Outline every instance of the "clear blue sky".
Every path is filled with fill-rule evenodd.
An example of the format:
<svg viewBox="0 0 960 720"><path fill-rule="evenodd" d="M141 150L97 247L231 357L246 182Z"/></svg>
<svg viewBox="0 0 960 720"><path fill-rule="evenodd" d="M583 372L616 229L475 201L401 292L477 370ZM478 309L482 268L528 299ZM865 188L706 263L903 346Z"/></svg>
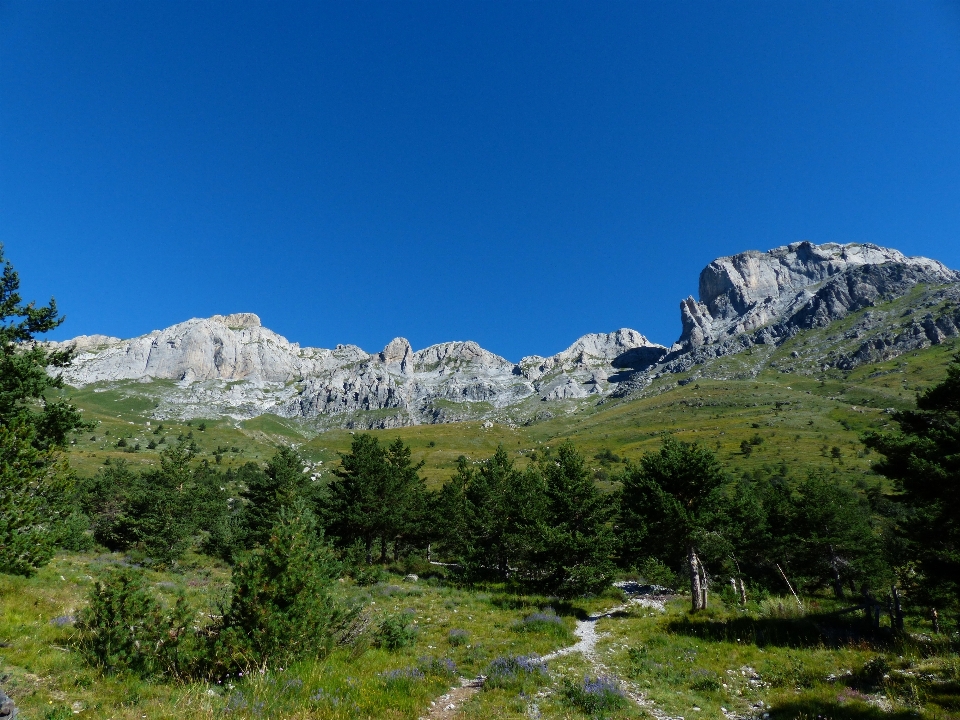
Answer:
<svg viewBox="0 0 960 720"><path fill-rule="evenodd" d="M936 258L960 269L960 6L942 2L530 2L84 2L0 2L0 236L30 298L56 298L68 321L56 336L101 333L130 337L192 317L249 310L290 340L320 347L353 342L372 352L402 334L417 348L445 340L472 339L507 358L558 352L581 334L630 326L667 345L679 336L679 300L695 292L701 267L717 256L798 241L869 241Z"/></svg>

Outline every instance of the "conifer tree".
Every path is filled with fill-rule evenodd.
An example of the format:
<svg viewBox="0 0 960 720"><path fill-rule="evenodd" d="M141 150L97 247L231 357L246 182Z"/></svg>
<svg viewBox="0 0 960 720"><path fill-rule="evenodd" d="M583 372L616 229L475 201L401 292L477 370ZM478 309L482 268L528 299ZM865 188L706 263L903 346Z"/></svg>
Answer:
<svg viewBox="0 0 960 720"><path fill-rule="evenodd" d="M298 658L320 656L330 647L332 626L340 616L341 610L331 594L331 588L341 570L332 548L325 542L311 509L302 498L295 498L292 505L281 507L265 544L242 557L234 568L233 591L215 653L218 661L229 668L278 663Z"/></svg>
<svg viewBox="0 0 960 720"><path fill-rule="evenodd" d="M866 445L878 451L885 457L874 466L876 471L894 480L899 494L897 498L907 509L900 529L908 543L907 551L915 563L913 576L922 599L932 607L960 614L960 493L960 354L956 354L947 370L947 378L917 396L917 410L899 412L894 417L900 427L900 433L868 433L864 439Z"/></svg>
<svg viewBox="0 0 960 720"><path fill-rule="evenodd" d="M442 487L436 497L434 517L434 524L436 536L440 543L442 550L448 557L462 560L471 553L472 543L470 532L470 506L467 496L467 490L473 481L475 472L466 456L458 456L456 471Z"/></svg>
<svg viewBox="0 0 960 720"><path fill-rule="evenodd" d="M394 561L399 559L402 545L424 539L429 533L426 526L430 520L426 517L427 503L427 493L425 483L419 472L425 463L413 464L410 449L398 437L386 450L387 477L384 492L384 501L383 526L381 530L381 560L385 560L386 545L389 539L394 542Z"/></svg>
<svg viewBox="0 0 960 720"><path fill-rule="evenodd" d="M0 278L0 572L28 574L49 560L58 540L56 525L63 513L59 506L67 490L66 464L60 461L57 451L63 448L71 431L88 427L75 407L63 400L52 397L51 392L63 387L62 379L48 375L47 368L64 366L70 362L71 354L68 350L51 351L36 341L38 336L53 330L63 322L52 299L48 305L37 307L34 302L24 304L19 293L20 278L4 255L0 244L0 261L4 269Z"/></svg>
<svg viewBox="0 0 960 720"><path fill-rule="evenodd" d="M660 451L645 453L638 464L628 469L623 478L620 525L626 536L625 544L630 551L637 551L674 567L683 556L690 579L693 610L705 609L707 602L707 573L699 555L700 545L721 527L724 496L725 473L713 453L702 447L665 436Z"/></svg>
<svg viewBox="0 0 960 720"><path fill-rule="evenodd" d="M494 455L482 464L466 489L466 497L469 508L470 555L466 559L469 569L475 574L484 575L493 573L503 578L509 578L514 570L529 576L536 547L536 530L543 516L544 488L542 476L537 470L518 471L504 448L500 445Z"/></svg>
<svg viewBox="0 0 960 720"><path fill-rule="evenodd" d="M329 485L329 516L331 533L337 537L341 545L348 547L359 541L363 544L367 564L372 563L374 541L380 537L384 526L385 502L385 489L389 474L385 453L376 437L370 434L363 433L354 436L349 453L342 456L340 467L335 472L338 478Z"/></svg>
<svg viewBox="0 0 960 720"><path fill-rule="evenodd" d="M243 473L247 488L240 494L244 501L241 523L244 547L249 548L265 543L282 506L289 505L299 496L312 505L314 499L309 477L303 471L303 460L295 450L287 447L280 447L268 462L266 468L262 470L255 466L249 468Z"/></svg>
<svg viewBox="0 0 960 720"><path fill-rule="evenodd" d="M785 483L764 492L770 525L776 529L767 551L770 563L779 562L789 571L794 584L811 590L825 586L831 587L836 597L844 598L846 586L855 585L860 586L869 579L881 575L880 560L881 549L878 536L871 525L871 512L867 499L850 488L845 487L819 473L813 473L799 483Z"/></svg>
<svg viewBox="0 0 960 720"><path fill-rule="evenodd" d="M608 584L613 573L614 536L610 523L613 513L611 499L600 492L584 465L584 460L571 443L565 442L558 448L556 459L543 463L543 473L545 480L545 512L539 526L541 548L538 557L538 570L544 577L544 584L549 591L568 596L599 591Z"/></svg>

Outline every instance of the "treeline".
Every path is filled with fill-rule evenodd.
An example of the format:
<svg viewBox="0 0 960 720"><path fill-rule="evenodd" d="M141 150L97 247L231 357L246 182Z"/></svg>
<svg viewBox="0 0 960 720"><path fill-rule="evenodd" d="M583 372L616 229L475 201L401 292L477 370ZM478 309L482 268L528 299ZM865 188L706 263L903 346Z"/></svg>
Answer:
<svg viewBox="0 0 960 720"><path fill-rule="evenodd" d="M331 482L313 482L297 452L282 447L265 466L252 462L227 472L194 458L183 441L161 453L161 467L136 473L121 461L108 465L78 489L75 514L87 519L93 540L111 550L128 552L139 562L174 565L189 546L233 564L269 542L279 516L298 507L355 579L367 583L384 564L430 572L429 560L445 563L445 573L462 582L500 581L519 589L570 597L603 590L616 574L631 571L654 583L690 590L694 609L705 606L709 589L725 592L735 602L749 593L828 590L840 598L882 594L896 583L918 602L946 607L921 569L908 532L911 505L881 490L879 482L848 485L822 472L793 477L785 465L766 473L732 477L709 449L664 435L661 447L611 475L621 489L607 494L598 488L584 458L570 442L539 453L537 460L521 468L503 447L479 463L461 457L451 478L437 491L428 490L410 451L399 438L385 447L374 434L357 434Z"/></svg>

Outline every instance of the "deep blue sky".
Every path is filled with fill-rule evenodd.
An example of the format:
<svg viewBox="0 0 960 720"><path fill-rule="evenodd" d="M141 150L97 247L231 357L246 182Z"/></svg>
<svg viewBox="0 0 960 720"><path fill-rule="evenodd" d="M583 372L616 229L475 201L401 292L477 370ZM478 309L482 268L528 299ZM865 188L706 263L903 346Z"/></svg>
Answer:
<svg viewBox="0 0 960 720"><path fill-rule="evenodd" d="M679 300L696 292L698 273L713 257L799 241L872 241L960 266L960 6L942 2L580 2L408 2L321 3L85 2L0 2L0 238L21 276L26 296L44 301L53 294L68 319L57 338L97 332L130 337L192 317L240 311L257 312L267 326L304 345L355 343L372 352L402 334L418 348L447 339L472 339L509 358L558 352L583 333L631 327L666 345L679 335Z"/></svg>

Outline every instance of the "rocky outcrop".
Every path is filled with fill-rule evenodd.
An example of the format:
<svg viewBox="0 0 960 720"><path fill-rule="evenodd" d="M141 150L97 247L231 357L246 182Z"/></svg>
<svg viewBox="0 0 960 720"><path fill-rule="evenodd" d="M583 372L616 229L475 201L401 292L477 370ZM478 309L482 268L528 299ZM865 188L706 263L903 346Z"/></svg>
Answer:
<svg viewBox="0 0 960 720"><path fill-rule="evenodd" d="M446 422L486 415L532 398L550 401L608 394L614 385L607 379L621 367L640 367L667 351L632 330L622 329L612 333L585 335L564 351L548 358L528 357L516 365L470 341L441 343L415 352L406 338L394 338L381 352L371 355L354 346L339 345L334 349L302 348L262 326L257 315L245 313L187 321L128 341L99 336L60 343L75 347L75 361L61 372L66 382L74 386L127 381L174 380L176 384L157 393L156 417L226 415L243 418L270 412L289 417L328 419L346 427L394 427L408 424Z"/></svg>
<svg viewBox="0 0 960 720"><path fill-rule="evenodd" d="M689 297L681 302L682 333L678 341L658 363L620 383L612 395L625 396L643 388L657 375L689 371L702 364L755 347L780 344L800 332L825 327L856 312L902 298L920 288L926 288L916 300L934 309L921 320L911 318L907 325L885 313L865 314L851 337L835 338L832 348L814 348L806 360L808 368L835 367L846 370L940 342L956 334L960 319L957 303L960 296L960 274L937 261L919 257L907 257L898 251L867 244L826 244L818 246L805 242L777 248L765 253L751 251L713 261L700 274L700 301ZM841 348L845 341L862 339L858 348L850 353Z"/></svg>
<svg viewBox="0 0 960 720"><path fill-rule="evenodd" d="M0 688L0 720L10 720L18 716L18 710L14 702L10 697L6 695L4 691Z"/></svg>
<svg viewBox="0 0 960 720"><path fill-rule="evenodd" d="M951 283L960 281L960 275L937 261L919 257L907 257L898 251L868 244L825 244L817 246L805 241L764 252L750 251L714 260L700 273L698 302L690 296L681 303L682 333L676 349L687 351L709 344L725 342L735 337L773 324L781 336L792 328L803 329L831 322L881 299L888 299L919 283Z"/></svg>

